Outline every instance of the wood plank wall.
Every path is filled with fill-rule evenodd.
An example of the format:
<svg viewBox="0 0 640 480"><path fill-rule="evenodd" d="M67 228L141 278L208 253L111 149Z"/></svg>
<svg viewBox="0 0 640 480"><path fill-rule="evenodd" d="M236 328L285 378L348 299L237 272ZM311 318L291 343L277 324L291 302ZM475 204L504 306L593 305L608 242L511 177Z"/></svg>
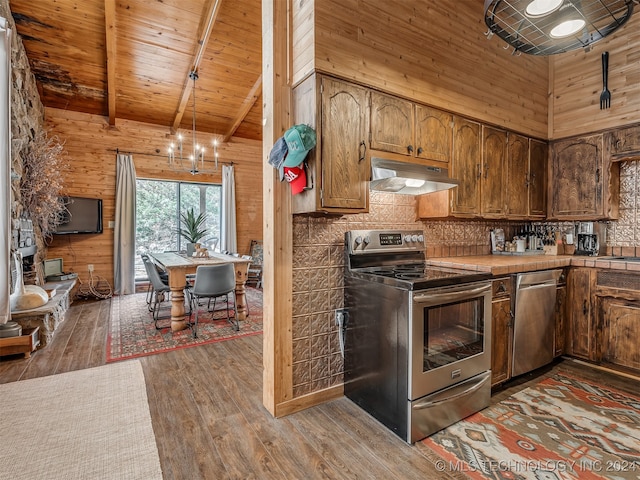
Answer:
<svg viewBox="0 0 640 480"><path fill-rule="evenodd" d="M553 82L552 113L553 122L550 129L550 138L554 139L592 132L624 125L640 122L640 9L636 6L634 15L623 27L598 43L594 44L591 51L578 50L551 57L551 65ZM601 56L604 51L609 51L609 79L608 86L611 93L611 108L601 110L599 106L599 98L602 91L602 67Z"/></svg>
<svg viewBox="0 0 640 480"><path fill-rule="evenodd" d="M95 273L113 284L113 228L108 228L109 222L114 220L115 210L116 150L147 153L151 155L132 154L138 178L163 179L221 183L221 174L193 176L188 173L179 173L168 169L167 158L161 154L166 151L168 128L130 121L118 121L115 127L110 128L105 117L54 109L46 109L45 114L46 127L51 135L56 135L64 145L70 167L67 177L67 195L103 198L103 215L104 233L97 235L76 235L54 236L50 242L47 254L48 258L63 258L65 271L76 271L84 282L88 280L87 264L94 264ZM248 253L251 239L262 239L262 142L233 137L231 141L219 147L220 161L235 164L238 249L239 253Z"/></svg>
<svg viewBox="0 0 640 480"><path fill-rule="evenodd" d="M315 66L317 70L343 77L385 91L531 136L546 139L548 118L548 58L523 55L515 56L503 48L506 44L496 36L488 41L484 34L487 30L483 17L482 2L439 2L434 0L421 2L385 2L377 0L315 0L315 15L299 16L297 27L302 28L302 18L315 29ZM295 77L298 81L307 71L295 71Z"/></svg>

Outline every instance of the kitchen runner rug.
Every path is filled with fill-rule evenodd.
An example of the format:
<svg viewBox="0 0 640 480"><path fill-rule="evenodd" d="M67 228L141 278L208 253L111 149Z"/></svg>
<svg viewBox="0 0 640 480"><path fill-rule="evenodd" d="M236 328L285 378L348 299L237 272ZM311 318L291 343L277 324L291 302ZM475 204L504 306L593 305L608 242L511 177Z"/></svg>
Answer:
<svg viewBox="0 0 640 480"><path fill-rule="evenodd" d="M262 333L262 290L246 286L246 295L249 313L246 319L240 322L240 330L236 331L227 320L224 299L218 300L215 312L206 312L203 305L200 310L198 324L198 337L194 339L190 328L172 333L170 326L170 302L166 301L161 309L159 325L162 329L156 329L152 316L147 307L145 293L112 297L109 332L107 339L107 362L112 362L206 344Z"/></svg>
<svg viewBox="0 0 640 480"><path fill-rule="evenodd" d="M563 374L557 374L453 425L423 440L418 448L434 462L437 469L456 478L526 480L581 479L640 479L640 398L608 387Z"/></svg>
<svg viewBox="0 0 640 480"><path fill-rule="evenodd" d="M2 404L2 427L0 433L0 480L32 480L37 479L62 480L113 479L144 480L162 479L162 472L149 409L143 370L139 360L126 362L9 383L0 385L0 397Z"/></svg>

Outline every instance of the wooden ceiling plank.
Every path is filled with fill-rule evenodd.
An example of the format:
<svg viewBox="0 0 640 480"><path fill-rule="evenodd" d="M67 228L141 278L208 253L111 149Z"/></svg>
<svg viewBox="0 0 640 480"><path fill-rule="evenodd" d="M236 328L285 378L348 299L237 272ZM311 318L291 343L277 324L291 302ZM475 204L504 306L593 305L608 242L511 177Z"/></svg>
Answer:
<svg viewBox="0 0 640 480"><path fill-rule="evenodd" d="M105 0L105 22L106 44L107 66L107 88L108 110L109 125L115 126L116 120L116 92L117 88L116 83L116 43L115 20L115 13L116 9L115 0Z"/></svg>
<svg viewBox="0 0 640 480"><path fill-rule="evenodd" d="M178 107L173 120L172 131L177 131L180 125L190 94L190 85L191 81L190 74L194 70L196 73L201 61L214 25L221 6L222 0L207 0L205 7L207 13L204 18L205 22L201 24L200 31L198 36L199 40L193 55L193 67L188 74L185 80L182 90Z"/></svg>
<svg viewBox="0 0 640 480"><path fill-rule="evenodd" d="M261 74L254 84L249 93L243 102L239 112L233 124L224 137L222 141L224 142L228 142L247 115L257 100L259 98L262 86L262 76Z"/></svg>

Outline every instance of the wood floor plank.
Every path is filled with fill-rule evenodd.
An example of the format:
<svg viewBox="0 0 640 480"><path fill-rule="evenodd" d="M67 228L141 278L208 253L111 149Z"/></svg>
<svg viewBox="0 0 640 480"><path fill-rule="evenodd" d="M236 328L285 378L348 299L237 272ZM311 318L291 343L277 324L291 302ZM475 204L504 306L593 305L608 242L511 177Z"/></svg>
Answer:
<svg viewBox="0 0 640 480"><path fill-rule="evenodd" d="M224 464L218 453L208 447L213 444L213 440L201 419L191 391L184 388L182 376L185 370L179 362L178 352L172 352L142 359L153 426L165 479L207 479L212 472L224 472Z"/></svg>

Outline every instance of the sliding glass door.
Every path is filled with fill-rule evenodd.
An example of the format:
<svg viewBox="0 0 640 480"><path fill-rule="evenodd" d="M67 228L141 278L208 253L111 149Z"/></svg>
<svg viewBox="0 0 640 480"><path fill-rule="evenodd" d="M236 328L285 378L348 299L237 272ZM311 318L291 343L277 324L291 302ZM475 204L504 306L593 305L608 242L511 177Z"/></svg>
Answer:
<svg viewBox="0 0 640 480"><path fill-rule="evenodd" d="M206 228L207 234L200 243L211 250L220 237L221 194L221 185L155 180L137 179L136 213L136 279L141 279L146 277L140 254L169 251L181 251L186 249L186 240L177 234L181 214L193 208L195 215L205 211L207 217Z"/></svg>

